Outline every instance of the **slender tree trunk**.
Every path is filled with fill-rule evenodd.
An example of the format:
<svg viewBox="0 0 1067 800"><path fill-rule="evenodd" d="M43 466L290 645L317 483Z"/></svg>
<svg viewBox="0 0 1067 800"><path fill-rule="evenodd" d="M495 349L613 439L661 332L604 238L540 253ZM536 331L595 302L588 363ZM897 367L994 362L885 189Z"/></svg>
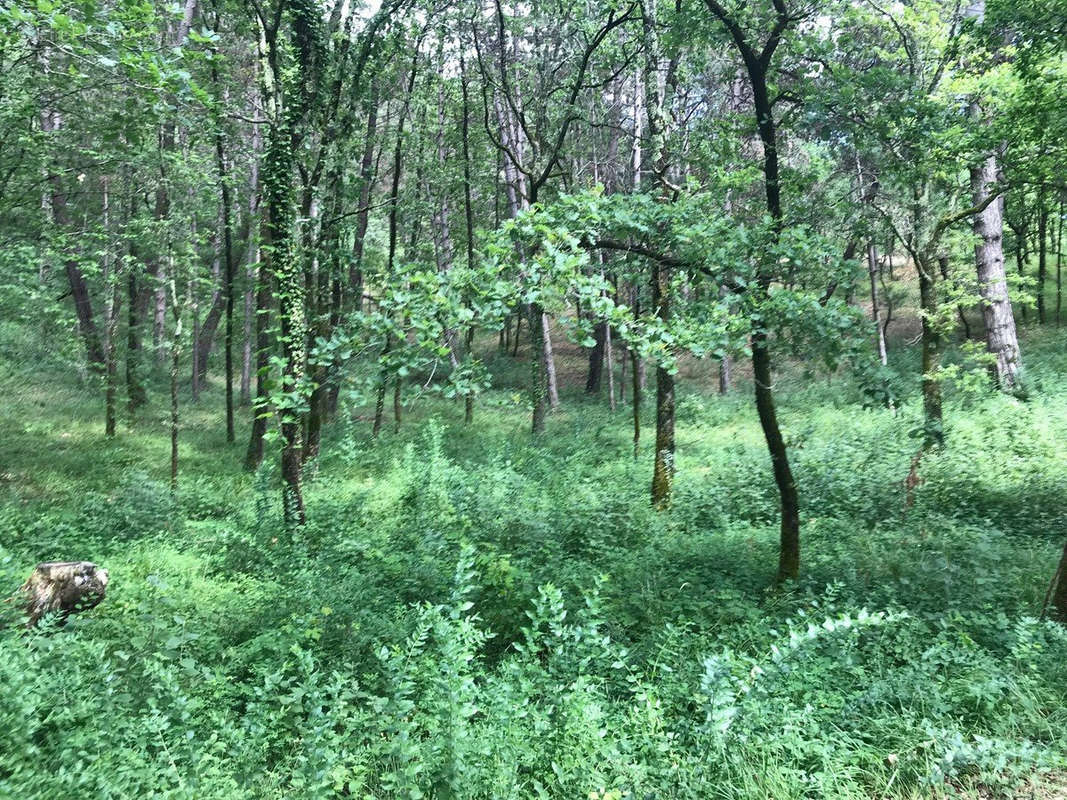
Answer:
<svg viewBox="0 0 1067 800"><path fill-rule="evenodd" d="M594 345L589 352L589 360L585 393L590 394L598 394L601 387L605 350L605 344L607 336L607 322L598 322L594 328Z"/></svg>
<svg viewBox="0 0 1067 800"><path fill-rule="evenodd" d="M127 410L131 416L148 401L142 374L142 347L140 335L140 319L139 315L140 295L135 267L131 264L127 279L127 343L125 376L127 397Z"/></svg>
<svg viewBox="0 0 1067 800"><path fill-rule="evenodd" d="M605 345L606 367L608 386L609 408L612 413L616 410L616 397L614 373L614 362L612 344L612 338L610 324L605 328Z"/></svg>
<svg viewBox="0 0 1067 800"><path fill-rule="evenodd" d="M1057 325L1061 325L1062 285L1062 249L1064 217L1064 197L1061 192L1059 207L1059 223L1057 231L1056 246L1056 321Z"/></svg>
<svg viewBox="0 0 1067 800"><path fill-rule="evenodd" d="M170 487L172 492L177 491L178 481L179 457L178 445L179 441L179 416L178 383L182 327L182 310L177 298L177 286L173 263L170 263L169 276L172 301L171 305L175 323L170 349L170 399L171 403L170 424Z"/></svg>
<svg viewBox="0 0 1067 800"><path fill-rule="evenodd" d="M558 410L560 403L550 329L550 320L547 314L542 313L541 324L543 331L543 335L541 355L543 361L547 387L549 406L551 410Z"/></svg>
<svg viewBox="0 0 1067 800"><path fill-rule="evenodd" d="M198 290L195 279L191 277L188 283L187 293L192 319L191 343L192 357L191 396L192 403L198 403L200 396L200 385L202 374L198 368L200 361L200 327ZM192 235L195 237L195 230Z"/></svg>
<svg viewBox="0 0 1067 800"><path fill-rule="evenodd" d="M1039 324L1045 324L1046 320L1045 305L1045 289L1047 274L1047 225L1048 217L1046 190L1043 186L1038 195L1038 257L1037 290L1037 311Z"/></svg>
<svg viewBox="0 0 1067 800"><path fill-rule="evenodd" d="M545 421L548 409L547 382L545 367L544 351L545 315L540 305L536 303L529 303L529 322L531 345L531 382L532 428L533 434L542 434L545 430Z"/></svg>
<svg viewBox="0 0 1067 800"><path fill-rule="evenodd" d="M870 285L870 292L872 307L872 319L876 328L877 345L880 363L885 367L888 363L884 333L880 318L880 306L878 294L877 281L879 266L877 250L873 239L868 242L867 249L868 269Z"/></svg>
<svg viewBox="0 0 1067 800"><path fill-rule="evenodd" d="M255 286L260 257L259 250L259 232L257 219L258 167L260 144L259 127L254 125L252 153L249 184L247 261L245 273L247 286L244 297L243 344L240 395L240 403L243 407L251 403L251 388L253 324L256 314Z"/></svg>
<svg viewBox="0 0 1067 800"><path fill-rule="evenodd" d="M767 333L759 322L752 334L752 378L755 385L755 402L774 473L781 505L781 540L778 563L778 581L795 578L800 572L800 515L796 484L775 408L774 391L771 384L770 352L767 345ZM778 162L777 128L768 90L766 69L750 58L745 61L751 83L755 118L763 147L764 190L776 243L780 236L784 224ZM755 286L758 304L766 301L771 281L770 273L762 266Z"/></svg>
<svg viewBox="0 0 1067 800"><path fill-rule="evenodd" d="M461 135L463 161L464 207L467 264L468 270L474 270L474 233L471 166L471 158L469 142L469 107L468 84L465 62L461 51L460 55L462 106ZM465 398L465 424L473 423L474 399L474 392L468 392ZM467 334L467 359L473 359L473 342L474 328L470 327Z"/></svg>
<svg viewBox="0 0 1067 800"><path fill-rule="evenodd" d="M371 191L374 180L375 166L374 155L378 116L378 106L377 91L373 90L368 116L364 145L360 165L360 181L359 202L353 248L353 256L350 267L349 282L351 300L348 305L357 312L362 310L363 296L363 273L362 268L365 238L369 222L369 210Z"/></svg>
<svg viewBox="0 0 1067 800"><path fill-rule="evenodd" d="M401 380L398 376L394 381L393 403L394 425L394 433L399 433L402 421L402 385Z"/></svg>
<svg viewBox="0 0 1067 800"><path fill-rule="evenodd" d="M67 258L64 264L71 295L73 299L80 333L85 345L88 365L93 372L102 373L105 368L105 356L95 321L89 288L76 258ZM51 200L57 225L64 227L68 225L65 197L55 192Z"/></svg>
<svg viewBox="0 0 1067 800"><path fill-rule="evenodd" d="M226 438L228 443L235 442L233 379L233 322L234 300L234 257L232 241L231 195L224 149L223 133L220 127L216 132L215 143L217 165L221 190L224 275L223 282L223 300L225 307L225 326L224 339L226 426Z"/></svg>
<svg viewBox="0 0 1067 800"><path fill-rule="evenodd" d="M116 343L118 327L118 317L121 300L120 282L117 273L117 265L112 264L112 242L111 233L109 180L105 177L102 181L102 196L103 226L106 240L103 263L103 282L108 294L108 298L105 315L104 346L106 361L105 392L105 437L112 438L116 435L117 415L116 406L117 382Z"/></svg>
<svg viewBox="0 0 1067 800"><path fill-rule="evenodd" d="M940 333L935 323L938 307L936 276L928 258L924 256L917 264L920 285L922 358L922 386L925 427L924 448L939 446L943 441L942 400L940 376L942 342Z"/></svg>
<svg viewBox="0 0 1067 800"><path fill-rule="evenodd" d="M640 440L641 424L640 416L641 410L642 388L639 365L640 357L636 348L630 348L630 355L632 366L632 407L633 437L633 454L635 461L638 456Z"/></svg>
<svg viewBox="0 0 1067 800"><path fill-rule="evenodd" d="M657 365L656 374L657 383L656 402L656 442L651 493L652 505L658 509L669 508L675 471L674 459L675 455L675 377L661 365ZM656 263L652 278L652 299L658 317L666 326L670 319L670 273L665 267Z"/></svg>
<svg viewBox="0 0 1067 800"><path fill-rule="evenodd" d="M256 342L255 354L256 364L256 395L253 407L254 411L249 443L246 453L245 468L250 471L258 469L264 457L264 439L270 414L269 401L269 371L271 344L270 323L271 292L270 287L271 275L266 269L260 268L258 272L256 295L256 310L255 314Z"/></svg>

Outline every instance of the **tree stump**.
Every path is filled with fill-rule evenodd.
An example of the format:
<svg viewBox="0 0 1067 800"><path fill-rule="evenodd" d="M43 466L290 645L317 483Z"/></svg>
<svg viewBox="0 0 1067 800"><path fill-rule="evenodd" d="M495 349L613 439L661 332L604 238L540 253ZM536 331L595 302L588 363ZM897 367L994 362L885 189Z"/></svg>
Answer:
<svg viewBox="0 0 1067 800"><path fill-rule="evenodd" d="M104 599L109 576L107 571L90 562L47 562L39 564L26 582L20 589L25 599L25 611L28 616L27 627L35 627L46 614L57 613L62 625L70 614L93 608Z"/></svg>

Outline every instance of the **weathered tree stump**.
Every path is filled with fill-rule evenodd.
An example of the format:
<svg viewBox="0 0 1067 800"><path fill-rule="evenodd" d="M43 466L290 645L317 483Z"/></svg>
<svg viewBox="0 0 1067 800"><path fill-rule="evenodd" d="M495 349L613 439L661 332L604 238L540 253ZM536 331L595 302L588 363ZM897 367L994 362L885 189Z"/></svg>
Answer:
<svg viewBox="0 0 1067 800"><path fill-rule="evenodd" d="M104 599L109 576L107 571L90 562L47 562L39 564L20 590L25 598L25 610L28 616L27 627L35 627L41 618L50 613L58 613L62 625L70 614L93 608Z"/></svg>

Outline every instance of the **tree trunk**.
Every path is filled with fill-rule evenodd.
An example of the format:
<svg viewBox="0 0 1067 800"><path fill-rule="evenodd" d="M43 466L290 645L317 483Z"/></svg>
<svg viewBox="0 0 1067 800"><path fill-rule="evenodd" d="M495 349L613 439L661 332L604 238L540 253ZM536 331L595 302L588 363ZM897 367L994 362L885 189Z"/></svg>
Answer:
<svg viewBox="0 0 1067 800"><path fill-rule="evenodd" d="M369 221L369 209L371 190L374 179L374 152L377 127L378 103L376 90L373 90L368 117L364 145L360 165L360 189L358 197L359 204L354 237L353 254L349 273L350 301L347 306L358 312L362 310L363 294L363 276L362 267L365 239Z"/></svg>
<svg viewBox="0 0 1067 800"><path fill-rule="evenodd" d="M987 351L995 356L996 360L993 370L996 383L1003 391L1013 391L1017 386L1021 360L1012 306L1007 287L1003 248L1003 201L997 199L974 217L973 224L974 231L979 240L975 247L977 275L986 335ZM971 184L973 199L976 205L987 199L989 187L997 181L997 163L995 155L989 155L981 164L971 168Z"/></svg>
<svg viewBox="0 0 1067 800"><path fill-rule="evenodd" d="M548 408L546 375L544 353L545 315L540 304L530 303L528 307L531 348L530 360L531 370L532 433L539 434L545 432L545 420Z"/></svg>
<svg viewBox="0 0 1067 800"><path fill-rule="evenodd" d="M940 377L942 340L935 323L938 307L936 276L928 258L924 257L916 265L918 269L920 286L922 361L922 386L924 413L924 448L940 446L943 440L942 399Z"/></svg>
<svg viewBox="0 0 1067 800"><path fill-rule="evenodd" d="M675 471L674 459L675 455L675 377L661 365L657 365L656 374L657 381L656 404L656 441L651 492L651 502L654 507L661 510L669 507ZM670 274L666 267L656 263L652 277L652 299L657 315L664 325L669 325L670 315Z"/></svg>
<svg viewBox="0 0 1067 800"><path fill-rule="evenodd" d="M192 323L191 339L192 359L191 392L191 401L198 404L200 395L200 383L203 376L198 368L200 361L200 328L198 290L195 279L190 277L187 292L191 311ZM195 229L192 236L195 238Z"/></svg>
<svg viewBox="0 0 1067 800"><path fill-rule="evenodd" d="M255 320L256 336L256 397L253 406L253 418L249 443L246 453L245 468L250 471L258 469L264 457L264 438L270 413L268 392L271 339L269 331L271 298L270 283L270 273L261 267L258 271Z"/></svg>
<svg viewBox="0 0 1067 800"><path fill-rule="evenodd" d="M876 246L873 239L868 242L867 251L868 267L872 308L872 317L876 331L877 345L880 362L883 366L887 366L887 355L884 332L880 320L880 309L877 285L877 279L879 270Z"/></svg>
<svg viewBox="0 0 1067 800"><path fill-rule="evenodd" d="M258 233L255 224L249 224L249 236L248 259L245 273L247 285L244 298L242 365L240 384L240 406L248 406L251 402L251 378L253 354L253 338L254 320L256 316L255 289L259 258ZM248 213L254 216L254 209L250 208Z"/></svg>
<svg viewBox="0 0 1067 800"><path fill-rule="evenodd" d="M223 300L225 307L225 331L224 336L226 431L226 439L229 444L235 442L233 381L233 322L234 300L234 258L232 242L231 196L224 150L223 133L220 127L215 138L217 166L221 188L224 275L223 280Z"/></svg>
<svg viewBox="0 0 1067 800"><path fill-rule="evenodd" d="M1052 594L1052 607L1057 618L1063 623L1067 623L1067 544L1065 544L1062 556L1056 573L1054 577L1054 584Z"/></svg>
<svg viewBox="0 0 1067 800"><path fill-rule="evenodd" d="M642 384L639 366L641 360L636 348L630 348L630 354L632 365L632 400L633 442L633 454L635 461L638 456L641 430L640 413L642 394Z"/></svg>
<svg viewBox="0 0 1067 800"><path fill-rule="evenodd" d="M174 264L170 266L170 286L172 298L172 308L175 324L170 350L170 399L171 403L170 424L170 487L172 492L177 491L179 460L178 446L179 440L179 416L178 383L182 328L181 309L177 299L176 277L174 273Z"/></svg>
<svg viewBox="0 0 1067 800"><path fill-rule="evenodd" d="M108 292L108 298L105 315L104 344L106 363L105 388L105 437L112 438L116 435L117 416L116 407L117 383L116 343L118 329L118 318L121 296L119 276L112 271L116 268L112 265L112 246L110 226L110 199L108 178L103 178L102 183L103 223L106 240L105 245L103 282Z"/></svg>
<svg viewBox="0 0 1067 800"><path fill-rule="evenodd" d="M128 412L131 416L148 401L142 374L142 346L140 334L140 318L139 313L140 295L135 268L131 263L127 280L127 345L125 374Z"/></svg>
<svg viewBox="0 0 1067 800"><path fill-rule="evenodd" d="M613 355L611 330L610 325L605 325L605 348L606 368L608 384L609 410L613 413L616 409L616 398L614 374L614 360Z"/></svg>
<svg viewBox="0 0 1067 800"><path fill-rule="evenodd" d="M1047 223L1048 219L1047 200L1045 191L1043 186L1039 193L1038 206L1038 269L1036 290L1037 294L1037 311L1039 324L1045 324L1046 320L1045 303L1045 288L1047 273Z"/></svg>
<svg viewBox="0 0 1067 800"><path fill-rule="evenodd" d="M1058 326L1061 322L1062 288L1062 250L1064 215L1064 199L1062 193L1059 205L1059 223L1057 231L1056 244L1056 320Z"/></svg>
<svg viewBox="0 0 1067 800"><path fill-rule="evenodd" d="M542 313L541 324L543 331L542 348L541 355L544 365L550 410L557 410L560 405L554 358L550 330L550 321L547 314Z"/></svg>
<svg viewBox="0 0 1067 800"><path fill-rule="evenodd" d="M607 335L607 322L598 322L594 328L594 346L590 348L587 378L585 389L586 394L596 394L600 392L605 352L605 343Z"/></svg>

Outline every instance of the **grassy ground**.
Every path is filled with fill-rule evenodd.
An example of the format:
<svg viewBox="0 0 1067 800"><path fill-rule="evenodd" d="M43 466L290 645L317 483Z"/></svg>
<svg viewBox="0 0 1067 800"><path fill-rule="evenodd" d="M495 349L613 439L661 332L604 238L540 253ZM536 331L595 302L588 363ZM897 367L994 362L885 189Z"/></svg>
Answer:
<svg viewBox="0 0 1067 800"><path fill-rule="evenodd" d="M462 425L462 404L410 393L403 427L372 443L364 409L350 409L330 428L322 457L307 472L308 527L296 534L281 529L274 461L254 476L240 470L244 444L226 445L217 380L196 405L182 397L181 486L170 493L166 398L157 390L149 410L104 442L99 400L22 330L9 325L0 354L0 580L13 590L38 560L90 558L111 570L108 600L58 633L0 635L0 796L50 797L90 791L104 797L779 797L1054 796L1067 755L1067 634L1037 619L1067 525L1067 465L1060 446L1067 427L1067 355L1059 331L1031 329L1024 338L1031 391L1028 401L990 395L964 376L949 387L947 448L923 459L913 507L903 491L919 422L914 346L891 341L897 413L867 408L852 376L821 376L794 362L775 386L802 498L803 577L783 590L770 587L776 563L776 496L744 373L735 393L722 398L704 391L715 365L687 364L679 400L676 498L669 513L649 510L651 414L635 461L628 412L568 391L542 442L532 446L522 397L525 363L505 357L488 359L497 387L480 400L474 426ZM558 342L563 375L580 375L582 353Z"/></svg>

